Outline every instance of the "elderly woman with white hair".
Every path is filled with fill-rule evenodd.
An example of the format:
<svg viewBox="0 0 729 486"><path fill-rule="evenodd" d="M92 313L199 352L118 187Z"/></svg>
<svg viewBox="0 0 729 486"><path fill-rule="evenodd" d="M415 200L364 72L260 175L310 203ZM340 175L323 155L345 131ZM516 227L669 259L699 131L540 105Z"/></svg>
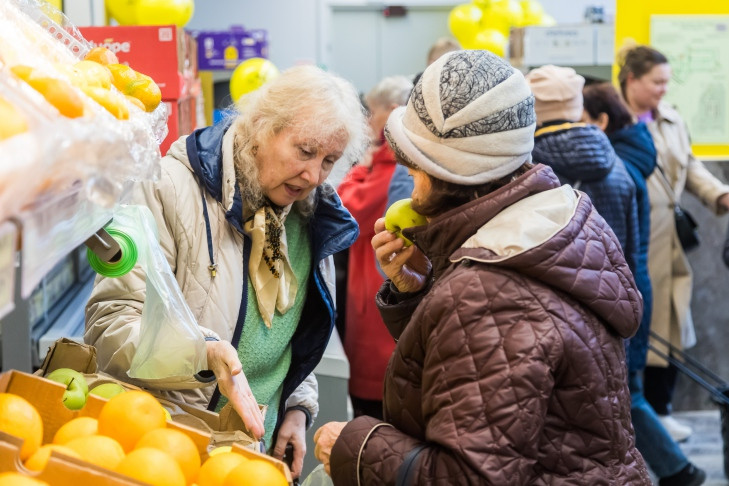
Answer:
<svg viewBox="0 0 729 486"><path fill-rule="evenodd" d="M428 224L403 231L415 244L405 249L402 240L385 229L383 220L378 220L372 244L384 272L390 277L375 297L385 322L397 342L384 383L384 420L361 416L348 423L328 423L316 432L316 455L329 469L335 485L382 484L397 485L456 484L536 485L557 484L651 485L643 459L634 444L623 340L638 330L643 304L616 237L585 195L561 184L550 168L529 163L535 125L534 99L521 73L488 51L461 51L445 55L425 70L406 107L393 111L384 131L400 163L408 167L414 180L413 208L428 218Z"/></svg>
<svg viewBox="0 0 729 486"><path fill-rule="evenodd" d="M312 372L322 356L334 324L334 275L331 255L353 244L359 228L330 186L323 183L336 163L352 163L361 158L368 141L366 119L355 89L350 83L310 65L292 68L242 99L239 114L226 122L200 130L175 142L163 160L161 180L139 186L135 200L149 207L157 222L161 246L206 340L208 372L202 371L184 383L154 383L165 395L216 411L229 399L253 435L264 438L274 455L281 458L287 445L293 446L293 475L300 475L305 451L305 431L318 412L317 382ZM85 341L96 346L99 368L124 380L134 354L145 297L145 277L140 267L120 278L98 278L87 307ZM263 421L257 404L269 406Z"/></svg>

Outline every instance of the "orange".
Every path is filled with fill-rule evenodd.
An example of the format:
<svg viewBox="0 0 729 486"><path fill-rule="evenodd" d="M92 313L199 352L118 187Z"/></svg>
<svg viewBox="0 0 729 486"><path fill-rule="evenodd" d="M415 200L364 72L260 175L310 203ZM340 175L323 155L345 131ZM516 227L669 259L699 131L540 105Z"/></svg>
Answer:
<svg viewBox="0 0 729 486"><path fill-rule="evenodd" d="M151 448L139 448L129 453L114 469L118 472L154 486L186 486L185 477L180 467L173 457L165 452Z"/></svg>
<svg viewBox="0 0 729 486"><path fill-rule="evenodd" d="M87 86L80 88L84 93L105 108L107 111L120 120L127 120L129 117L129 110L123 95L120 94L101 87L91 86Z"/></svg>
<svg viewBox="0 0 729 486"><path fill-rule="evenodd" d="M48 483L14 472L7 472L3 473L0 473L0 486L49 486Z"/></svg>
<svg viewBox="0 0 729 486"><path fill-rule="evenodd" d="M112 76L110 71L107 67L96 62L87 60L83 60L76 63L73 67L77 70L87 86L93 86L108 89L111 87Z"/></svg>
<svg viewBox="0 0 729 486"><path fill-rule="evenodd" d="M144 105L147 112L152 112L158 106L161 101L161 90L151 77L140 73L138 73L138 80L128 86L128 92L126 93L139 99Z"/></svg>
<svg viewBox="0 0 729 486"><path fill-rule="evenodd" d="M4 98L0 96L0 141L4 140L18 134L26 132L28 129L28 124L26 116L22 113L12 104Z"/></svg>
<svg viewBox="0 0 729 486"><path fill-rule="evenodd" d="M288 486L289 483L283 473L270 462L260 459L249 459L229 472L224 481L222 486L258 486L262 485L271 486Z"/></svg>
<svg viewBox="0 0 729 486"><path fill-rule="evenodd" d="M110 64L106 66L110 71L112 75L112 84L120 91L125 94L129 94L128 91L127 86L137 80L138 73L126 64L116 64Z"/></svg>
<svg viewBox="0 0 729 486"><path fill-rule="evenodd" d="M154 111L161 101L161 91L151 77L137 72L128 66L121 64L111 64L107 66L111 72L113 78L112 82L116 88L124 94L132 96L140 100L145 107L146 112Z"/></svg>
<svg viewBox="0 0 729 486"><path fill-rule="evenodd" d="M112 469L116 467L125 455L123 448L118 442L111 438L100 435L93 435L74 439L64 445L77 453L81 458L93 464L103 467Z"/></svg>
<svg viewBox="0 0 729 486"><path fill-rule="evenodd" d="M155 429L145 434L136 444L135 449L146 448L148 447L160 450L167 453L177 461L185 477L188 484L192 484L197 477L201 463L200 455L196 446L192 439L184 433L178 430L164 428L166 429Z"/></svg>
<svg viewBox="0 0 729 486"><path fill-rule="evenodd" d="M247 460L243 455L232 452L223 452L207 459L202 466L198 475L197 482L198 486L222 486L226 476L234 469L242 463Z"/></svg>
<svg viewBox="0 0 729 486"><path fill-rule="evenodd" d="M50 457L52 451L56 451L65 455L80 459L81 457L77 452L63 445L51 444L47 444L40 447L29 459L25 461L24 465L27 469L35 471L42 471L45 467Z"/></svg>
<svg viewBox="0 0 729 486"><path fill-rule="evenodd" d="M98 46L91 49L84 57L85 60L93 61L103 65L114 64L120 63L119 61L115 53L114 53L107 48L102 46Z"/></svg>
<svg viewBox="0 0 729 486"><path fill-rule="evenodd" d="M35 69L29 66L25 65L15 65L9 69L19 78L25 81L27 81L35 71Z"/></svg>
<svg viewBox="0 0 729 486"><path fill-rule="evenodd" d="M128 95L124 95L127 100L132 104L137 107L142 111L146 111L146 109L143 103L138 99L132 96Z"/></svg>
<svg viewBox="0 0 729 486"><path fill-rule="evenodd" d="M64 116L71 118L76 118L84 115L84 107L83 102L80 96L68 82L60 79L43 76L36 77L32 75L26 82L37 91Z"/></svg>
<svg viewBox="0 0 729 486"><path fill-rule="evenodd" d="M43 437L43 423L40 415L33 405L25 399L19 396L8 393L0 393L0 430L9 434L20 438L24 440L20 453L20 458L23 462L30 457L41 445Z"/></svg>
<svg viewBox="0 0 729 486"><path fill-rule="evenodd" d="M98 434L98 422L95 418L89 417L77 417L67 422L58 429L55 434L52 441L55 444L63 445L73 439L86 436Z"/></svg>
<svg viewBox="0 0 729 486"><path fill-rule="evenodd" d="M163 406L149 393L139 390L132 390L112 397L102 408L98 416L99 433L113 438L119 442L127 453L131 451L142 436L152 430L166 427L166 417Z"/></svg>

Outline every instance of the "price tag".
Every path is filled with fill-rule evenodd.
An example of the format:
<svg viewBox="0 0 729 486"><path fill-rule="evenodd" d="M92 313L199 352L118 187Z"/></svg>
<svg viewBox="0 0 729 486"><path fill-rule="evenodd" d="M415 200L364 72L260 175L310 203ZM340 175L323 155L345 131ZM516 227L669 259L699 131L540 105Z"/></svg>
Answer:
<svg viewBox="0 0 729 486"><path fill-rule="evenodd" d="M13 310L14 306L15 272L16 251L17 237L17 229L15 225L9 222L0 224L0 319Z"/></svg>

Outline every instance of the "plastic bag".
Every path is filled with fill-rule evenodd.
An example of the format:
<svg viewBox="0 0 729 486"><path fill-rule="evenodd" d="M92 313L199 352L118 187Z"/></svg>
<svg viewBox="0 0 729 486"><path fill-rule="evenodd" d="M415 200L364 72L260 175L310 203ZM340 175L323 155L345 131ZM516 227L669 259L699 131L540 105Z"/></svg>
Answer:
<svg viewBox="0 0 729 486"><path fill-rule="evenodd" d="M333 482L330 476L326 472L322 463L309 474L303 482L301 486L333 486Z"/></svg>
<svg viewBox="0 0 729 486"><path fill-rule="evenodd" d="M207 357L204 337L182 294L181 290L160 246L157 228L153 215L146 206L122 206L108 227L124 233L136 244L138 254L137 263L144 270L146 277L146 298L142 312L140 334L128 373L129 377L160 389L169 388L180 389L180 382L190 382L190 377L201 370L207 369Z"/></svg>

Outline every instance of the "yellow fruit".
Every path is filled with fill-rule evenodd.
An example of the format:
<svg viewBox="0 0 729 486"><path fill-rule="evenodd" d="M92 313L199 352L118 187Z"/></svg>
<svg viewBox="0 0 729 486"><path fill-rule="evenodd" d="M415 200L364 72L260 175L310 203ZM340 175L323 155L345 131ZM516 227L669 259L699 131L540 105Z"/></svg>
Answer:
<svg viewBox="0 0 729 486"><path fill-rule="evenodd" d="M232 446L219 446L208 453L209 457L213 457L214 456L222 453L231 452L232 450Z"/></svg>
<svg viewBox="0 0 729 486"><path fill-rule="evenodd" d="M113 438L119 442L127 453L131 451L142 436L152 430L166 427L166 419L164 409L160 403L149 393L139 390L131 390L111 398L102 408L98 417L99 433Z"/></svg>
<svg viewBox="0 0 729 486"><path fill-rule="evenodd" d="M283 473L270 462L264 460L254 459L249 459L229 472L224 481L222 486L258 486L262 485L271 486L288 486L288 482Z"/></svg>
<svg viewBox="0 0 729 486"><path fill-rule="evenodd" d="M146 109L143 103L138 99L132 96L128 95L124 95L127 100L142 111L146 111ZM171 417L167 418L170 419Z"/></svg>
<svg viewBox="0 0 729 486"><path fill-rule="evenodd" d="M248 459L243 456L233 452L224 452L208 458L202 466L198 475L197 482L198 486L222 486L227 474Z"/></svg>
<svg viewBox="0 0 729 486"><path fill-rule="evenodd" d="M81 458L93 464L110 469L114 469L125 456L125 452L120 444L112 438L101 435L94 435L73 439L64 445L79 454Z"/></svg>
<svg viewBox="0 0 729 486"><path fill-rule="evenodd" d="M123 120L127 120L129 117L129 110L123 95L104 88L91 86L87 86L81 88L84 93L105 108L110 113L118 119Z"/></svg>
<svg viewBox="0 0 729 486"><path fill-rule="evenodd" d="M107 89L107 90L111 87L112 77L110 70L105 66L96 62L85 60L77 62L73 67L78 71L85 81L87 86L94 86Z"/></svg>
<svg viewBox="0 0 729 486"><path fill-rule="evenodd" d="M137 72L128 66L121 64L110 64L108 67L112 75L112 82L116 88L124 94L132 96L140 100L145 107L146 112L154 111L161 101L161 91L155 82L148 76Z"/></svg>
<svg viewBox="0 0 729 486"><path fill-rule="evenodd" d="M9 434L20 438L24 440L20 453L20 458L23 462L30 457L40 446L43 438L43 423L40 415L33 405L25 399L17 395L6 393L0 393L0 430Z"/></svg>
<svg viewBox="0 0 729 486"><path fill-rule="evenodd" d="M92 48L85 56L83 59L96 62L103 65L116 64L120 63L117 56L111 51L107 48L102 46Z"/></svg>
<svg viewBox="0 0 729 486"><path fill-rule="evenodd" d="M63 445L76 438L99 434L98 433L98 422L95 418L89 417L77 417L67 422L58 429L54 435L52 442L54 444Z"/></svg>
<svg viewBox="0 0 729 486"><path fill-rule="evenodd" d="M152 78L143 74L139 74L138 80L130 85L128 94L139 99L144 105L147 112L152 112L158 106L161 101L161 92L159 88Z"/></svg>
<svg viewBox="0 0 729 486"><path fill-rule="evenodd" d="M35 69L29 66L25 65L15 65L9 69L19 78L25 81L27 81L33 73L34 73Z"/></svg>
<svg viewBox="0 0 729 486"><path fill-rule="evenodd" d="M0 141L4 140L18 134L26 132L28 129L27 117L22 113L12 104L4 98L0 96Z"/></svg>
<svg viewBox="0 0 729 486"><path fill-rule="evenodd" d="M153 448L167 453L176 460L182 471L188 484L192 483L197 477L201 464L200 456L196 446L192 439L184 433L174 429L156 429L145 434L136 444L135 449L146 448Z"/></svg>
<svg viewBox="0 0 729 486"><path fill-rule="evenodd" d="M48 483L14 472L7 472L3 473L0 473L0 486L49 486Z"/></svg>
<svg viewBox="0 0 729 486"><path fill-rule="evenodd" d="M84 107L82 99L68 82L59 79L48 77L32 77L26 82L37 91L64 116L71 118L76 118L84 115Z"/></svg>
<svg viewBox="0 0 729 486"><path fill-rule="evenodd" d="M154 486L186 486L185 477L178 463L168 453L152 448L139 448L129 453L114 469L118 472Z"/></svg>
<svg viewBox="0 0 729 486"><path fill-rule="evenodd" d="M107 67L112 75L112 84L120 91L125 94L128 94L127 86L137 80L138 73L130 67L126 65L116 63L118 64L109 64Z"/></svg>
<svg viewBox="0 0 729 486"><path fill-rule="evenodd" d="M71 118L81 117L84 113L84 107L82 99L69 82L62 79L50 77L44 73L29 66L21 65L15 65L10 69L14 74L27 83L37 91L64 116ZM66 65L63 69L72 69L65 74L73 79L72 67Z"/></svg>
<svg viewBox="0 0 729 486"><path fill-rule="evenodd" d="M50 457L52 451L56 451L65 455L80 459L81 457L77 452L63 445L51 444L47 444L42 446L24 462L24 465L27 469L35 471L42 471L45 467Z"/></svg>

